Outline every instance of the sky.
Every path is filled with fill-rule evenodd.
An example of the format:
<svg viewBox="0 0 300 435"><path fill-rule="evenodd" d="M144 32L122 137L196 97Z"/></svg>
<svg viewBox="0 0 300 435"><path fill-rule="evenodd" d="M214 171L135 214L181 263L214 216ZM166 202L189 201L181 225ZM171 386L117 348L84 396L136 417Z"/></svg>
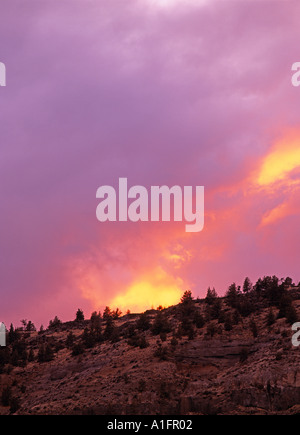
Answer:
<svg viewBox="0 0 300 435"><path fill-rule="evenodd" d="M106 305L136 312L177 303L185 290L190 289L195 297L204 297L209 285L222 296L233 281L241 285L247 275L253 282L265 275L289 276L299 282L300 150L300 89L291 85L291 65L299 60L300 6L299 1L253 0L249 1L215 0L42 0L2 0L0 20L0 61L6 65L6 87L0 87L0 191L1 205L0 224L0 320L18 325L23 318L45 326L56 315L64 321L73 319L78 307L89 317L93 310L102 311ZM96 190L103 185L117 186L120 177L127 177L129 185L205 186L205 222L203 232L186 233L182 222L99 222L96 218Z"/></svg>

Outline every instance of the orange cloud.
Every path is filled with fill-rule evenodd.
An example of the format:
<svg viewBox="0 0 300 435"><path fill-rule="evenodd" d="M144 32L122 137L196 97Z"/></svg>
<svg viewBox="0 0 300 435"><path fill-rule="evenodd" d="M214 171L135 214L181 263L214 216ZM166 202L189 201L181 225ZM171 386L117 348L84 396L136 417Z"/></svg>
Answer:
<svg viewBox="0 0 300 435"><path fill-rule="evenodd" d="M118 307L124 310L130 309L131 311L138 312L154 307L155 308L160 305L167 307L178 303L182 294L183 283L181 279L173 277L164 271L161 267L158 267L154 270L150 271L147 275L139 277L136 281L129 285L125 291L114 297L109 303L112 307Z"/></svg>
<svg viewBox="0 0 300 435"><path fill-rule="evenodd" d="M261 222L261 226L263 226L271 224L276 222L280 219L282 219L292 213L289 203L286 202L279 205L270 211L269 211L263 215Z"/></svg>
<svg viewBox="0 0 300 435"><path fill-rule="evenodd" d="M258 187L260 193L264 195L266 208L268 204L268 199L272 201L272 206L268 210L263 213L259 227L263 227L275 223L282 219L299 212L296 208L293 199L299 190L300 182L299 170L300 168L300 132L294 132L286 135L283 139L276 142L272 148L260 162L257 169L251 177L252 185L255 189L250 192L256 196ZM278 198L281 202L274 207L274 198Z"/></svg>
<svg viewBox="0 0 300 435"><path fill-rule="evenodd" d="M264 158L257 177L257 184L260 186L267 186L279 181L283 181L287 182L292 172L296 169L300 167L300 137L296 137L292 138L287 138L277 143L268 155Z"/></svg>
<svg viewBox="0 0 300 435"><path fill-rule="evenodd" d="M92 255L72 259L69 269L75 286L80 292L83 298L89 301L93 309L98 310L108 305L112 308L120 308L124 313L127 309L138 312L161 305L166 307L177 303L188 284L182 280L182 268L192 259L192 253L184 247L178 235L182 235L177 225L171 225L165 230L165 225L162 227L148 226L138 239L131 233L121 233L110 239L109 247L103 252L96 252ZM190 237L184 233L182 239Z"/></svg>
<svg viewBox="0 0 300 435"><path fill-rule="evenodd" d="M76 279L75 284L84 298L90 302L92 307L98 310L107 305L114 309L118 307L124 312L128 309L134 312L140 312L159 305L168 306L178 303L184 290L190 288L198 293L205 293L205 285L212 285L218 278L219 270L225 275L230 267L227 259L233 257L237 263L235 251L241 248L242 243L248 243L249 235L261 237L260 233L268 225L275 224L289 216L299 214L299 190L300 178L296 172L300 165L300 134L288 135L273 146L262 159L256 162L256 170L249 164L245 176L233 185L223 186L207 193L206 197L205 212L206 226L201 234L195 235L184 233L181 226L175 224L127 226L128 231L124 231L124 226L115 226L114 232L108 232L107 241L99 240L98 245L102 247L91 256L78 259L72 265L72 274Z"/></svg>

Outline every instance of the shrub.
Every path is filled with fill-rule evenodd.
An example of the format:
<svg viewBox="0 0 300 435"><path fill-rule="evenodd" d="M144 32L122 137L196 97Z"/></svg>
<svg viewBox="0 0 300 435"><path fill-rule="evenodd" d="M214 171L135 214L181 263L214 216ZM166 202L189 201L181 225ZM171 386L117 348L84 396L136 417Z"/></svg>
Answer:
<svg viewBox="0 0 300 435"><path fill-rule="evenodd" d="M148 341L146 339L144 335L143 338L142 336L139 343L139 347L142 349L144 349L148 347L149 345Z"/></svg>
<svg viewBox="0 0 300 435"><path fill-rule="evenodd" d="M72 356L76 356L80 355L84 353L84 348L82 344L83 343L78 343L73 346L72 352Z"/></svg>
<svg viewBox="0 0 300 435"><path fill-rule="evenodd" d="M43 345L45 344L41 344L39 348L38 355L38 357L37 358L39 363L48 362L50 362L54 357L54 353L52 348L49 344Z"/></svg>
<svg viewBox="0 0 300 435"><path fill-rule="evenodd" d="M151 323L149 317L146 313L142 313L136 323L137 330L138 329L144 331L150 329L151 325Z"/></svg>
<svg viewBox="0 0 300 435"><path fill-rule="evenodd" d="M276 319L275 320L275 316L272 308L270 308L267 316L267 326L269 326L269 327L273 325L274 324Z"/></svg>
<svg viewBox="0 0 300 435"><path fill-rule="evenodd" d="M210 323L207 327L206 332L207 336L211 337L212 338L216 333L217 332L216 329L215 325L212 323Z"/></svg>
<svg viewBox="0 0 300 435"><path fill-rule="evenodd" d="M168 351L167 347L163 346L159 344L154 353L154 356L160 358L158 359L162 361L164 360L165 362L168 358Z"/></svg>
<svg viewBox="0 0 300 435"><path fill-rule="evenodd" d="M111 334L110 339L112 343L116 343L116 342L120 341L120 336L119 331L117 327L114 327L114 328Z"/></svg>
<svg viewBox="0 0 300 435"><path fill-rule="evenodd" d="M297 313L293 305L291 304L288 308L286 314L286 319L289 324L293 324L293 323L297 322L298 318Z"/></svg>

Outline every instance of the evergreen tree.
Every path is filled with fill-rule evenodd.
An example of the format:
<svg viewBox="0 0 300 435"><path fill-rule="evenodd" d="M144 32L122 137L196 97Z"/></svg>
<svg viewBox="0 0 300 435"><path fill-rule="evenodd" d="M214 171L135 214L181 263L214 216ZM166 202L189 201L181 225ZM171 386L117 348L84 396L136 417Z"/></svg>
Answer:
<svg viewBox="0 0 300 435"><path fill-rule="evenodd" d="M153 335L158 335L162 332L170 333L168 332L172 331L167 318L162 312L163 311L158 311L156 315L156 317L154 321L151 329Z"/></svg>
<svg viewBox="0 0 300 435"><path fill-rule="evenodd" d="M246 277L243 284L243 293L248 294L250 291L251 293L252 288L252 284L249 278L247 277Z"/></svg>
<svg viewBox="0 0 300 435"><path fill-rule="evenodd" d="M78 322L83 322L85 318L84 315L83 310L82 310L78 308L77 313L76 311L76 316L75 321Z"/></svg>
<svg viewBox="0 0 300 435"><path fill-rule="evenodd" d="M74 344L75 338L75 337L72 331L70 331L68 335L66 340L66 344L67 348L72 348Z"/></svg>
<svg viewBox="0 0 300 435"><path fill-rule="evenodd" d="M236 308L238 305L240 293L240 288L235 285L237 284L234 283L230 285L226 293L227 302L231 307Z"/></svg>
<svg viewBox="0 0 300 435"><path fill-rule="evenodd" d="M49 362L53 360L54 358L54 352L51 345L47 343L45 347L44 360L45 362Z"/></svg>
<svg viewBox="0 0 300 435"><path fill-rule="evenodd" d="M82 335L82 339L83 345L87 348L92 348L95 344L95 340L92 332L87 328L85 328Z"/></svg>
<svg viewBox="0 0 300 435"><path fill-rule="evenodd" d="M292 305L292 301L291 297L287 294L283 294L281 298L279 303L279 307L278 318L281 318L286 317Z"/></svg>
<svg viewBox="0 0 300 435"><path fill-rule="evenodd" d="M209 286L207 292L205 299L205 301L208 305L212 305L215 300L216 300L217 296L217 294L215 288L211 289Z"/></svg>
<svg viewBox="0 0 300 435"><path fill-rule="evenodd" d="M212 304L210 306L209 315L210 319L218 319L222 310L222 302L220 298L216 297Z"/></svg>
<svg viewBox="0 0 300 435"><path fill-rule="evenodd" d="M12 323L11 323L8 335L8 344L12 344L17 341L18 341L20 337L18 331L14 329L14 327Z"/></svg>
<svg viewBox="0 0 300 435"><path fill-rule="evenodd" d="M115 325L113 320L111 316L110 316L106 318L106 323L104 333L104 339L107 340L111 339L112 336L115 328Z"/></svg>
<svg viewBox="0 0 300 435"><path fill-rule="evenodd" d="M45 361L45 345L43 344L42 343L39 347L37 358L38 362L41 363Z"/></svg>
<svg viewBox="0 0 300 435"><path fill-rule="evenodd" d="M122 313L121 309L120 311L119 308L115 308L117 309L113 311L112 314L113 319L116 320L121 317Z"/></svg>
<svg viewBox="0 0 300 435"><path fill-rule="evenodd" d="M241 317L239 312L238 310L234 310L233 314L233 318L232 318L234 326L235 325L236 325L241 321Z"/></svg>
<svg viewBox="0 0 300 435"><path fill-rule="evenodd" d="M101 317L100 311L98 314L96 311L92 313L91 318L90 326L92 334L93 334L95 342L101 342L103 337L102 336Z"/></svg>
<svg viewBox="0 0 300 435"><path fill-rule="evenodd" d="M26 324L26 328L25 330L29 332L33 332L36 331L36 327L35 326L32 322L33 321L28 321L27 326Z"/></svg>
<svg viewBox="0 0 300 435"><path fill-rule="evenodd" d="M112 313L110 307L106 306L103 313L103 320L105 320L105 322L108 318L112 317Z"/></svg>
<svg viewBox="0 0 300 435"><path fill-rule="evenodd" d="M193 301L192 292L189 290L187 290L187 292L186 290L181 298L181 304L189 304Z"/></svg>
<svg viewBox="0 0 300 435"><path fill-rule="evenodd" d="M54 329L61 325L62 322L61 321L56 315L53 320L50 320L49 325L49 329Z"/></svg>
<svg viewBox="0 0 300 435"><path fill-rule="evenodd" d="M231 331L233 328L232 322L232 318L230 313L228 313L225 318L224 327L225 331Z"/></svg>

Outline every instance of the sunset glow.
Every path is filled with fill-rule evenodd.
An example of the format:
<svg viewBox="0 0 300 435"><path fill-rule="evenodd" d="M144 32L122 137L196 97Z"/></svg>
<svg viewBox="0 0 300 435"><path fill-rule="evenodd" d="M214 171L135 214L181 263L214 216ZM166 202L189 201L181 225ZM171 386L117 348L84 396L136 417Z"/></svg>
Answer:
<svg viewBox="0 0 300 435"><path fill-rule="evenodd" d="M159 306L167 307L178 303L183 292L183 283L180 279L176 279L170 276L160 268L158 268L148 275L150 276L143 277L132 284L121 294L115 297L110 303L111 306L121 308L123 311L128 309L133 312L142 312L152 307L156 309Z"/></svg>
<svg viewBox="0 0 300 435"><path fill-rule="evenodd" d="M299 139L295 139L291 142L287 141L283 141L277 144L271 152L267 154L263 161L258 178L258 184L262 186L268 185L278 181L286 180L290 173L297 168L300 167L300 137Z"/></svg>

